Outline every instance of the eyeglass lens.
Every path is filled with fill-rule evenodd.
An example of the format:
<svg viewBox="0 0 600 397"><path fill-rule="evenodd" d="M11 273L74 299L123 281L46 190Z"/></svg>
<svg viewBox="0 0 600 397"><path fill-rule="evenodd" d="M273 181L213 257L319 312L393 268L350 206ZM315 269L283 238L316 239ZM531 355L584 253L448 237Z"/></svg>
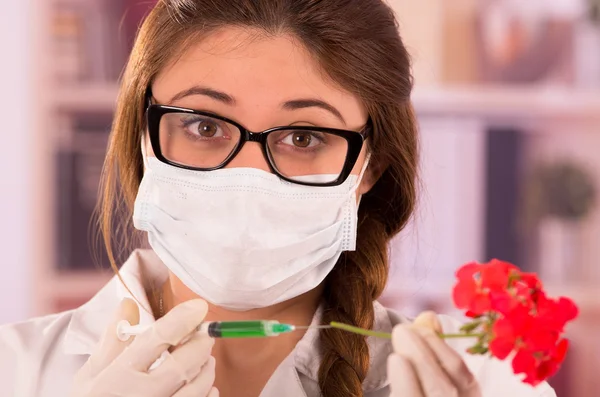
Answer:
<svg viewBox="0 0 600 397"><path fill-rule="evenodd" d="M241 141L241 132L238 127L222 120L203 115L176 112L164 114L160 120L159 133L161 152L167 160L182 165L202 169L207 169L219 166L235 151ZM310 183L328 183L337 179L342 171L348 151L348 143L346 139L330 133L290 128L271 132L267 138L267 151L273 166L280 174L292 180Z"/></svg>

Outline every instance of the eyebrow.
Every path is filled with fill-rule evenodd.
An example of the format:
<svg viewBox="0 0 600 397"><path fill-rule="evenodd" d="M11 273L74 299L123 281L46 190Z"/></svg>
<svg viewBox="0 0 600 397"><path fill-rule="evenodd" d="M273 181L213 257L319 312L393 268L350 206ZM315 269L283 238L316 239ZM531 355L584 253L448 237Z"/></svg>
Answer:
<svg viewBox="0 0 600 397"><path fill-rule="evenodd" d="M222 102L228 105L235 105L236 103L235 99L231 96L223 92L218 91L207 87L199 86L194 86L176 94L175 96L171 98L170 103L174 102L188 96L197 95L201 95L206 96L217 101Z"/></svg>
<svg viewBox="0 0 600 397"><path fill-rule="evenodd" d="M192 95L202 95L231 106L236 105L236 99L226 93L208 87L200 86L194 86L176 94L176 95L172 97L169 103L171 103ZM300 99L290 100L283 103L282 108L288 110L295 110L313 107L321 108L331 113L345 124L346 122L339 110L323 100L311 98L302 98Z"/></svg>
<svg viewBox="0 0 600 397"><path fill-rule="evenodd" d="M289 110L294 110L312 107L316 107L321 108L331 113L339 119L346 125L346 121L341 114L336 108L324 101L317 99L297 99L295 100L286 101L283 105L283 108Z"/></svg>

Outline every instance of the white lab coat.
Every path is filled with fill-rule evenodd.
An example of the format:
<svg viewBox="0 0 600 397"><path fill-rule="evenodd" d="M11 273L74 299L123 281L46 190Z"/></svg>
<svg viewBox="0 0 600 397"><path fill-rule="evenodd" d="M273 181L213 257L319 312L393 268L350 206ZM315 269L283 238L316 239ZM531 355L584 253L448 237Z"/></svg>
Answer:
<svg viewBox="0 0 600 397"><path fill-rule="evenodd" d="M87 359L92 349L99 339L122 298L129 294L115 277L91 300L77 309L15 324L0 327L0 397L68 397L74 375ZM294 350L277 369L259 397L319 397L317 378L319 359L317 330L308 331ZM523 384L513 375L509 364L480 356L471 356L464 353L468 341L452 340L448 342L464 356L465 362L480 382L484 397L555 397L554 391L545 383L535 388ZM137 250L122 267L121 274L126 284L143 306L149 304L145 292L150 283L160 283L166 279L166 269L153 252L148 250ZM389 393L386 366L387 357L392 350L388 340L370 338L371 368L364 383L365 397L387 397ZM409 321L375 303L375 330L390 332L394 324ZM439 316L445 332L456 332L459 326L458 322L446 316ZM154 321L151 315L142 310L140 323L148 323ZM313 321L318 321L318 311Z"/></svg>

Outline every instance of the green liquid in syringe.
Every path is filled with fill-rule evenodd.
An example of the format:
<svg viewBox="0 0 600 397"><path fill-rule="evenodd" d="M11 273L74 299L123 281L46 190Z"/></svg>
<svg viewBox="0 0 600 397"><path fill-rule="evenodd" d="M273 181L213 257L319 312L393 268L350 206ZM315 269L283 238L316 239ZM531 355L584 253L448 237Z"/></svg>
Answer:
<svg viewBox="0 0 600 397"><path fill-rule="evenodd" d="M221 338L259 338L279 335L279 334L293 331L295 328L287 324L281 324L276 321L225 321L211 323L208 328L208 334L211 336Z"/></svg>

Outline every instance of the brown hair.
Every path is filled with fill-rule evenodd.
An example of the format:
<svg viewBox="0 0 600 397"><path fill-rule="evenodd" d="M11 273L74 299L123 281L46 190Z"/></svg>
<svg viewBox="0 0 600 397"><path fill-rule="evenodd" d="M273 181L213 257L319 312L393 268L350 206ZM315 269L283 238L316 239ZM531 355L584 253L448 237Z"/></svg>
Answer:
<svg viewBox="0 0 600 397"><path fill-rule="evenodd" d="M291 34L298 38L318 61L328 77L361 99L372 121L373 133L368 142L372 155L371 165L380 177L369 193L362 199L359 214L357 251L345 252L325 282L323 323L338 321L372 329L374 321L373 301L382 293L388 277L388 260L387 243L407 222L415 206L417 162L417 135L415 118L410 100L412 85L409 56L399 36L397 24L391 9L381 0L164 0L158 2L141 27L122 81L105 167L101 208L101 228L112 266L116 268L113 242L119 241L123 250L123 238L131 229L123 225L117 238L114 233L115 213L122 211L122 219L130 223L132 208L143 172L140 149L141 135L145 128L144 113L144 92L159 71L190 41L223 26L240 26L260 29L268 34ZM369 351L365 338L335 330L321 332L322 359L319 371L319 384L324 397L363 396L362 385L369 368Z"/></svg>

